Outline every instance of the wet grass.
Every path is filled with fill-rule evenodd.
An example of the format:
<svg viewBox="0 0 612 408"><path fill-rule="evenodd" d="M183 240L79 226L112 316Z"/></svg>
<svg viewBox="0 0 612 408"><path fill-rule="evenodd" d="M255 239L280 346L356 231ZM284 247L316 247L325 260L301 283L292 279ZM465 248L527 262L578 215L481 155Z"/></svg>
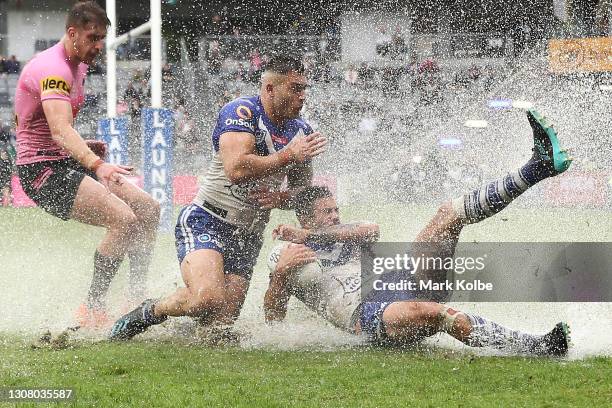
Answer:
<svg viewBox="0 0 612 408"><path fill-rule="evenodd" d="M347 349L331 352L245 350L232 348L214 349L181 344L136 342L121 344L106 343L82 344L62 350L32 349L24 341L0 341L1 370L0 387L43 387L72 388L76 391L72 406L226 407L231 406L258 407L319 406L340 407L414 406L435 407L543 406L548 407L607 406L612 397L612 358L598 358L576 361L498 357L476 357L462 353L405 351L369 349Z"/></svg>

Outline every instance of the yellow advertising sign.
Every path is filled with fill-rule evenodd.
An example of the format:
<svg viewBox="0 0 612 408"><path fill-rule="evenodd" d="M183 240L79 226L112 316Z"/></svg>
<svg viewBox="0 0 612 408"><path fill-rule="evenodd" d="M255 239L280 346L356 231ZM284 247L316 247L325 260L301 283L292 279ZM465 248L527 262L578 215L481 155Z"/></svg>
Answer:
<svg viewBox="0 0 612 408"><path fill-rule="evenodd" d="M554 73L561 74L580 72L591 72L612 71L612 37L603 37L601 38L557 39L549 40L548 48L549 70Z"/></svg>

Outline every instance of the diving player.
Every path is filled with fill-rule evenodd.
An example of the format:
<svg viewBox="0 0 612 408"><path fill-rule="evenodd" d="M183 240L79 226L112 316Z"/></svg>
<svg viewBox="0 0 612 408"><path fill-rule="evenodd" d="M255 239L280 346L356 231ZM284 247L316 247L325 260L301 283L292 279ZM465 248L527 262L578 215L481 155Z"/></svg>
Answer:
<svg viewBox="0 0 612 408"><path fill-rule="evenodd" d="M300 192L296 198L295 209L302 228L280 225L274 231L274 236L293 243L277 245L269 256L270 280L264 303L266 321L276 321L284 319L289 297L293 295L331 323L350 332L364 332L376 344L409 344L439 332L445 332L466 344L475 347L492 347L513 352L541 355L565 355L568 349L569 329L565 323L559 323L546 335L533 335L509 329L482 317L455 310L438 302L416 300L416 294L407 290L390 298L388 292L373 291L362 300L359 255L361 245L377 241L379 234L378 225L369 223L341 224L336 203L329 190L323 187L311 187ZM529 111L527 115L533 130L535 147L532 158L520 169L471 193L442 205L435 216L416 238L416 242L431 244L440 250L439 257L452 256L461 231L465 225L478 222L497 213L530 187L542 180L560 174L569 167L571 160L560 148L555 131L536 111Z"/></svg>

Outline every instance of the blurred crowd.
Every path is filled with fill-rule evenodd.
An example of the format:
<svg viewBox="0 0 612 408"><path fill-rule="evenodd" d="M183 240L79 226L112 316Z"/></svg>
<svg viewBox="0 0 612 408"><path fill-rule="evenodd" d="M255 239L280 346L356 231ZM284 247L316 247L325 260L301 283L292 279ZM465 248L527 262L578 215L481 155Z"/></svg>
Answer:
<svg viewBox="0 0 612 408"><path fill-rule="evenodd" d="M10 204L10 191L11 177L14 171L14 165L16 152L15 137L14 129L3 122L0 126L0 206L6 206Z"/></svg>
<svg viewBox="0 0 612 408"><path fill-rule="evenodd" d="M21 69L21 62L17 60L16 56L12 55L7 58L4 56L0 55L0 74L18 74Z"/></svg>

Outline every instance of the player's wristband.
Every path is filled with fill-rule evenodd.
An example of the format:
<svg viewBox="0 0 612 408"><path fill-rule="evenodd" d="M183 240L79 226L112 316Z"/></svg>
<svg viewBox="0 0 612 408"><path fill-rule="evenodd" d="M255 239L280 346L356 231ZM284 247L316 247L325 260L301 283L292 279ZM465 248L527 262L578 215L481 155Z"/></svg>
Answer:
<svg viewBox="0 0 612 408"><path fill-rule="evenodd" d="M104 160L100 159L97 159L92 165L89 169L95 173L100 166L105 163Z"/></svg>

